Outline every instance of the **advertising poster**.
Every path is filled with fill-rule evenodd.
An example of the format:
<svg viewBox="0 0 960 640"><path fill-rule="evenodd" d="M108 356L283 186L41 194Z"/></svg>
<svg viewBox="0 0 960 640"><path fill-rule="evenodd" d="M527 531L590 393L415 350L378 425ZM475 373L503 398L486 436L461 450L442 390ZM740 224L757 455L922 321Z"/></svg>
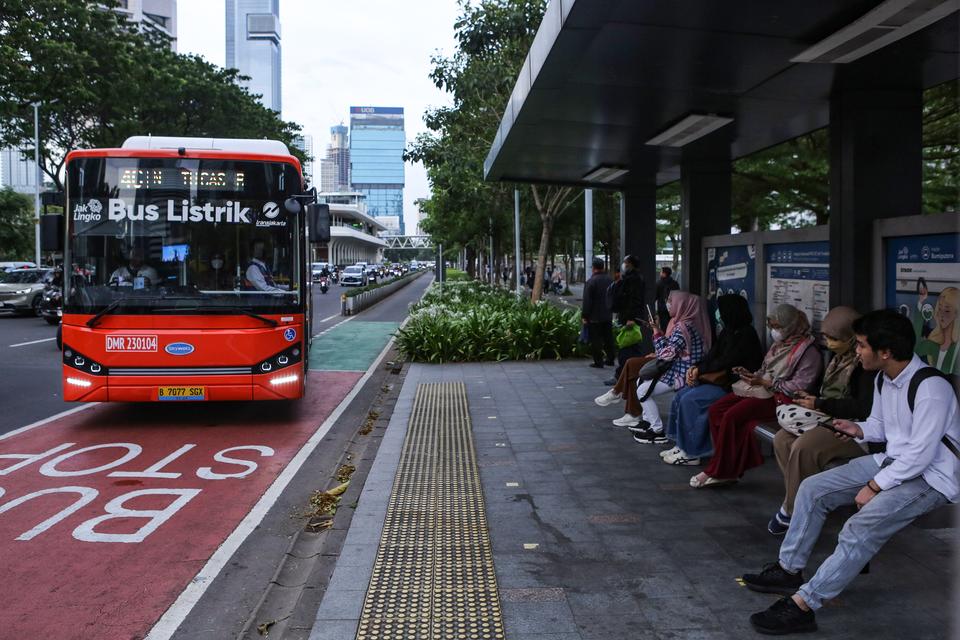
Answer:
<svg viewBox="0 0 960 640"><path fill-rule="evenodd" d="M960 262L958 258L960 234L938 234L932 235L893 237L885 239L885 267L886 307L897 309L913 322L917 337L916 353L928 364L935 366L947 373L959 373L957 344L960 339L960 325L957 321L958 304L960 304Z"/></svg>
<svg viewBox="0 0 960 640"><path fill-rule="evenodd" d="M790 304L805 312L814 330L818 330L821 321L829 310L829 269L830 251L829 242L825 241L771 244L765 246L765 253L767 269L767 307L769 311L781 304Z"/></svg>
<svg viewBox="0 0 960 640"><path fill-rule="evenodd" d="M756 263L755 244L738 246L707 248L708 299L714 306L719 295L734 294L743 296L751 305L755 299L755 271Z"/></svg>

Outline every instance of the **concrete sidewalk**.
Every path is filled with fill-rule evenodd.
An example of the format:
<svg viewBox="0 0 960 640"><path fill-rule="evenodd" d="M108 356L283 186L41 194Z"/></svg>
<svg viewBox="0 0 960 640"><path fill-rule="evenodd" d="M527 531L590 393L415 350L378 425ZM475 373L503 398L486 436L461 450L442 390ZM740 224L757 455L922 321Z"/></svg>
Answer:
<svg viewBox="0 0 960 640"><path fill-rule="evenodd" d="M780 539L768 535L764 526L782 498L782 480L772 458L733 487L693 490L687 481L699 468L669 466L659 461L661 447L635 444L627 431L609 422L622 414L622 407L598 408L591 399L608 389L601 382L610 372L588 368L583 361L411 365L376 461L365 486L342 554L313 628L312 639L354 638L415 390L420 382L465 381L508 640L739 638L757 636L748 623L749 614L767 607L775 597L753 593L738 585L736 577L776 559ZM923 527L912 525L891 540L871 564L871 574L861 576L817 616L822 631L807 637L936 639L948 637L951 621L952 551L958 539L957 530L944 517L925 520ZM814 568L833 549L841 520L830 518L811 564Z"/></svg>

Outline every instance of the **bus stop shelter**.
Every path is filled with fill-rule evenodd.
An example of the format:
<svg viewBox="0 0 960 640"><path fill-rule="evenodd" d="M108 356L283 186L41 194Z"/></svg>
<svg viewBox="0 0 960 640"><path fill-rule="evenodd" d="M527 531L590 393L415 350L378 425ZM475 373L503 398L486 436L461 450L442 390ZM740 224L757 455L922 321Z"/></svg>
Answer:
<svg viewBox="0 0 960 640"><path fill-rule="evenodd" d="M521 71L485 163L487 180L551 183L621 190L624 195L624 250L642 258L645 274L654 272L656 187L679 179L682 185L683 271L689 291L700 292L704 264L703 237L731 233L731 161L826 126L830 132L830 301L870 307L873 240L869 230L875 220L921 214L922 162L922 98L924 89L958 78L958 0L811 0L800 3L783 0L640 2L633 0L551 0Z"/></svg>

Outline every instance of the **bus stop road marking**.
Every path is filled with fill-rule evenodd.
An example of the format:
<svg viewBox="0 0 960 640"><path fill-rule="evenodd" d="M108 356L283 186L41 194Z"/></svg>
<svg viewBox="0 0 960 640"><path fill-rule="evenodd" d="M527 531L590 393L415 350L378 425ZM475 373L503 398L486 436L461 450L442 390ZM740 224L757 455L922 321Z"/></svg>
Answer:
<svg viewBox="0 0 960 640"><path fill-rule="evenodd" d="M312 372L304 399L286 404L267 403L101 404L67 412L19 430L0 441L0 561L13 588L8 590L0 614L1 636L23 638L144 637L186 591L205 588L276 500L283 488L358 390L363 373ZM226 554L221 563L213 563L213 556Z"/></svg>
<svg viewBox="0 0 960 640"><path fill-rule="evenodd" d="M8 345L11 348L19 347L24 346L46 342L52 341L56 340L56 337L47 338L41 339L25 342Z"/></svg>

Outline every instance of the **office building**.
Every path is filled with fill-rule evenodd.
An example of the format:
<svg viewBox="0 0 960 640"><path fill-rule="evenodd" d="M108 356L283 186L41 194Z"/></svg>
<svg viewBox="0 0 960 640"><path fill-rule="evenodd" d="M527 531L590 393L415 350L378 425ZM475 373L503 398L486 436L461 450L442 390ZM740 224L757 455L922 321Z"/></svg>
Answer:
<svg viewBox="0 0 960 640"><path fill-rule="evenodd" d="M404 119L403 107L381 107L353 106L350 115L350 160L352 189L366 195L367 210L373 217L398 216L400 233L404 234L403 212L404 166L403 155L405 144Z"/></svg>
<svg viewBox="0 0 960 640"><path fill-rule="evenodd" d="M5 148L0 151L0 187L9 187L18 193L31 194L35 193L36 177L36 165L33 161L31 154L29 158L24 158L20 150L15 148Z"/></svg>
<svg viewBox="0 0 960 640"><path fill-rule="evenodd" d="M350 168L350 155L348 127L342 124L331 127L330 143L328 147L327 158L334 163L336 175L333 181L336 191L349 191L351 183Z"/></svg>
<svg viewBox="0 0 960 640"><path fill-rule="evenodd" d="M235 68L251 79L241 82L253 95L259 95L262 105L281 113L281 45L279 11L279 0L226 0L226 68Z"/></svg>
<svg viewBox="0 0 960 640"><path fill-rule="evenodd" d="M331 193L343 191L343 189L338 188L337 180L338 170L336 162L328 158L320 160L320 191L327 193Z"/></svg>
<svg viewBox="0 0 960 640"><path fill-rule="evenodd" d="M119 0L119 5L114 9L119 13L125 15L129 21L138 24L141 31L152 30L162 32L171 38L171 48L176 51L177 25L177 0Z"/></svg>
<svg viewBox="0 0 960 640"><path fill-rule="evenodd" d="M313 140L312 135L306 134L296 136L293 140L293 146L303 152L306 158L302 166L303 172L305 177L310 185L314 184L314 163Z"/></svg>

